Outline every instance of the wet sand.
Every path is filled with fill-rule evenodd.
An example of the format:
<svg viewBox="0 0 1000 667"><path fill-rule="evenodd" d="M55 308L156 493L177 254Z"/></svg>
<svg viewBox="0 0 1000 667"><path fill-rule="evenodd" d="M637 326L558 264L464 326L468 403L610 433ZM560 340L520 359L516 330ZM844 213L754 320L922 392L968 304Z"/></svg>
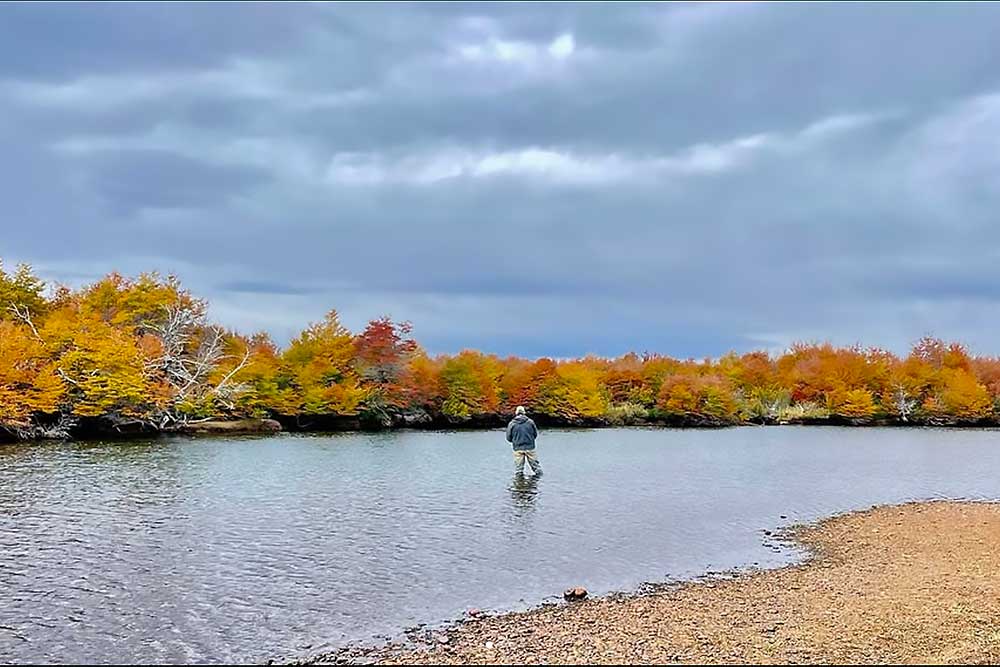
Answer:
<svg viewBox="0 0 1000 667"><path fill-rule="evenodd" d="M809 548L813 556L802 564L723 579L706 580L671 586L651 594L615 596L475 619L437 633L425 644L383 647L372 651L334 654L317 658L318 662L362 661L389 664L498 664L663 663L1000 663L1000 503L932 502L883 507L837 517L790 531L785 537Z"/></svg>

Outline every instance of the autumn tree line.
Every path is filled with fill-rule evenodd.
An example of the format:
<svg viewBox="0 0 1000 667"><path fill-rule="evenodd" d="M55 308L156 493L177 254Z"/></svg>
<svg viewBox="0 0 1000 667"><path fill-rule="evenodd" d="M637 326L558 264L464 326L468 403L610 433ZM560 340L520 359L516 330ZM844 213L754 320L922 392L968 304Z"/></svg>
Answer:
<svg viewBox="0 0 1000 667"><path fill-rule="evenodd" d="M776 356L760 351L701 360L682 360L656 354L630 354L613 359L590 356L572 360L502 358L469 349L453 355L429 356L412 337L410 325L385 318L372 320L363 331L354 334L342 325L335 311L305 329L282 349L264 333L244 335L209 322L205 302L192 296L175 278L146 274L131 279L114 273L81 289L45 285L26 265L7 272L0 264L0 437L19 439L105 434L184 431L207 420L273 419L290 429L493 426L502 423L516 405L524 405L541 423L575 425L658 424L688 426L751 423L822 423L993 424L1000 415L1000 358L973 356L961 345L924 337L904 359L881 349L801 343Z"/></svg>

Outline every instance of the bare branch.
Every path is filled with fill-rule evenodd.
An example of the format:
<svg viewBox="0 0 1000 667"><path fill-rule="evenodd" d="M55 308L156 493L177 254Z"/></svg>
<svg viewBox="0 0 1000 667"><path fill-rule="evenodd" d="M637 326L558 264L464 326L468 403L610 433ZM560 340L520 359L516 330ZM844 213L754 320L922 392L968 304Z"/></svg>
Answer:
<svg viewBox="0 0 1000 667"><path fill-rule="evenodd" d="M248 347L242 359L212 390L213 393L219 394L233 376L245 367L250 357L250 350Z"/></svg>
<svg viewBox="0 0 1000 667"><path fill-rule="evenodd" d="M16 304L11 303L8 307L8 310L13 313L16 317L28 326L37 340L42 343L45 343L32 320L30 311L28 307L24 305L23 309Z"/></svg>
<svg viewBox="0 0 1000 667"><path fill-rule="evenodd" d="M906 387L901 383L896 383L893 389L893 401L902 421L906 422L918 403L910 397Z"/></svg>
<svg viewBox="0 0 1000 667"><path fill-rule="evenodd" d="M62 413L56 423L47 425L41 425L32 421L22 425L7 425L7 429L13 433L15 437L22 440L45 439L66 439L70 437L70 431L77 423L77 418Z"/></svg>
<svg viewBox="0 0 1000 667"><path fill-rule="evenodd" d="M180 406L186 403L214 396L229 403L228 408L233 409L232 397L246 390L246 386L233 382L233 378L249 362L250 353L248 349L241 360L214 386L209 380L223 362L233 357L226 355L226 331L217 326L211 326L206 323L203 311L189 305L174 305L165 307L164 316L159 321L144 323L145 329L160 340L161 354L148 364L149 371L161 377L170 385L172 397L171 405L163 411L158 420L161 428L174 424L190 423L190 419L179 410Z"/></svg>
<svg viewBox="0 0 1000 667"><path fill-rule="evenodd" d="M56 371L61 378L70 383L76 386L79 386L79 382L75 379L71 377L60 367L56 367Z"/></svg>

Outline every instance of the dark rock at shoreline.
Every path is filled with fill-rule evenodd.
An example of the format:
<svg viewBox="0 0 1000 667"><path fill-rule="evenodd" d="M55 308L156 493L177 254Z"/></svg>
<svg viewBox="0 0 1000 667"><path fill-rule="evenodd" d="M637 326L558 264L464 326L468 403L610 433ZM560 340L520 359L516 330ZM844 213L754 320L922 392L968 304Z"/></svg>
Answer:
<svg viewBox="0 0 1000 667"><path fill-rule="evenodd" d="M577 601L584 600L588 595L588 591L582 587L574 587L566 590L563 595L564 599L568 601Z"/></svg>
<svg viewBox="0 0 1000 667"><path fill-rule="evenodd" d="M284 430L295 432L329 432L375 430L370 423L366 426L358 416L330 415L279 415L272 415L280 424Z"/></svg>
<svg viewBox="0 0 1000 667"><path fill-rule="evenodd" d="M421 409L404 411L400 416L401 426L413 428L433 423L433 417L426 411Z"/></svg>
<svg viewBox="0 0 1000 667"><path fill-rule="evenodd" d="M243 420L210 421L191 423L184 426L181 431L185 433L204 434L262 433L280 432L282 428L280 422L272 419L241 419Z"/></svg>
<svg viewBox="0 0 1000 667"><path fill-rule="evenodd" d="M0 427L0 443L48 439L93 440L122 440L154 437L176 433L211 435L270 433L278 431L303 432L372 432L403 429L415 429L428 431L486 430L503 429L507 424L511 415L495 413L474 416L468 419L454 419L430 413L422 408L404 412L392 412L377 417L358 415L274 415L269 419L215 420L159 429L150 422L138 420L125 421L108 417L74 417L72 424L51 436L58 415L43 416L38 420L42 429L28 435ZM788 425L925 428L979 428L1000 426L1000 420L993 418L966 420L941 417L912 418L908 421L886 418L848 419L835 416L760 421L761 426ZM705 418L649 416L642 423L629 425L656 428L719 428L749 425L756 422L731 422L706 419ZM621 426L600 418L576 419L532 413L533 418L540 428L617 428Z"/></svg>
<svg viewBox="0 0 1000 667"><path fill-rule="evenodd" d="M117 418L113 419L108 417L80 417L69 430L70 436L75 439L124 439L154 437L161 432L149 422L138 420L125 421Z"/></svg>

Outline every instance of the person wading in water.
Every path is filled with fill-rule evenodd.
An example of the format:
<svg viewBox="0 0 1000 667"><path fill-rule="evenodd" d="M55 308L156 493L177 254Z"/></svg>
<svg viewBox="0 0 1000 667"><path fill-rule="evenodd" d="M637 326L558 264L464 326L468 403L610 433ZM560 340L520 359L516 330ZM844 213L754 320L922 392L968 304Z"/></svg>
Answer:
<svg viewBox="0 0 1000 667"><path fill-rule="evenodd" d="M506 439L512 446L516 473L519 475L523 474L525 461L529 462L532 472L539 476L542 472L541 466L535 453L535 440L538 435L538 430L534 422L527 416L524 406L517 406L515 416L508 425L506 432Z"/></svg>

